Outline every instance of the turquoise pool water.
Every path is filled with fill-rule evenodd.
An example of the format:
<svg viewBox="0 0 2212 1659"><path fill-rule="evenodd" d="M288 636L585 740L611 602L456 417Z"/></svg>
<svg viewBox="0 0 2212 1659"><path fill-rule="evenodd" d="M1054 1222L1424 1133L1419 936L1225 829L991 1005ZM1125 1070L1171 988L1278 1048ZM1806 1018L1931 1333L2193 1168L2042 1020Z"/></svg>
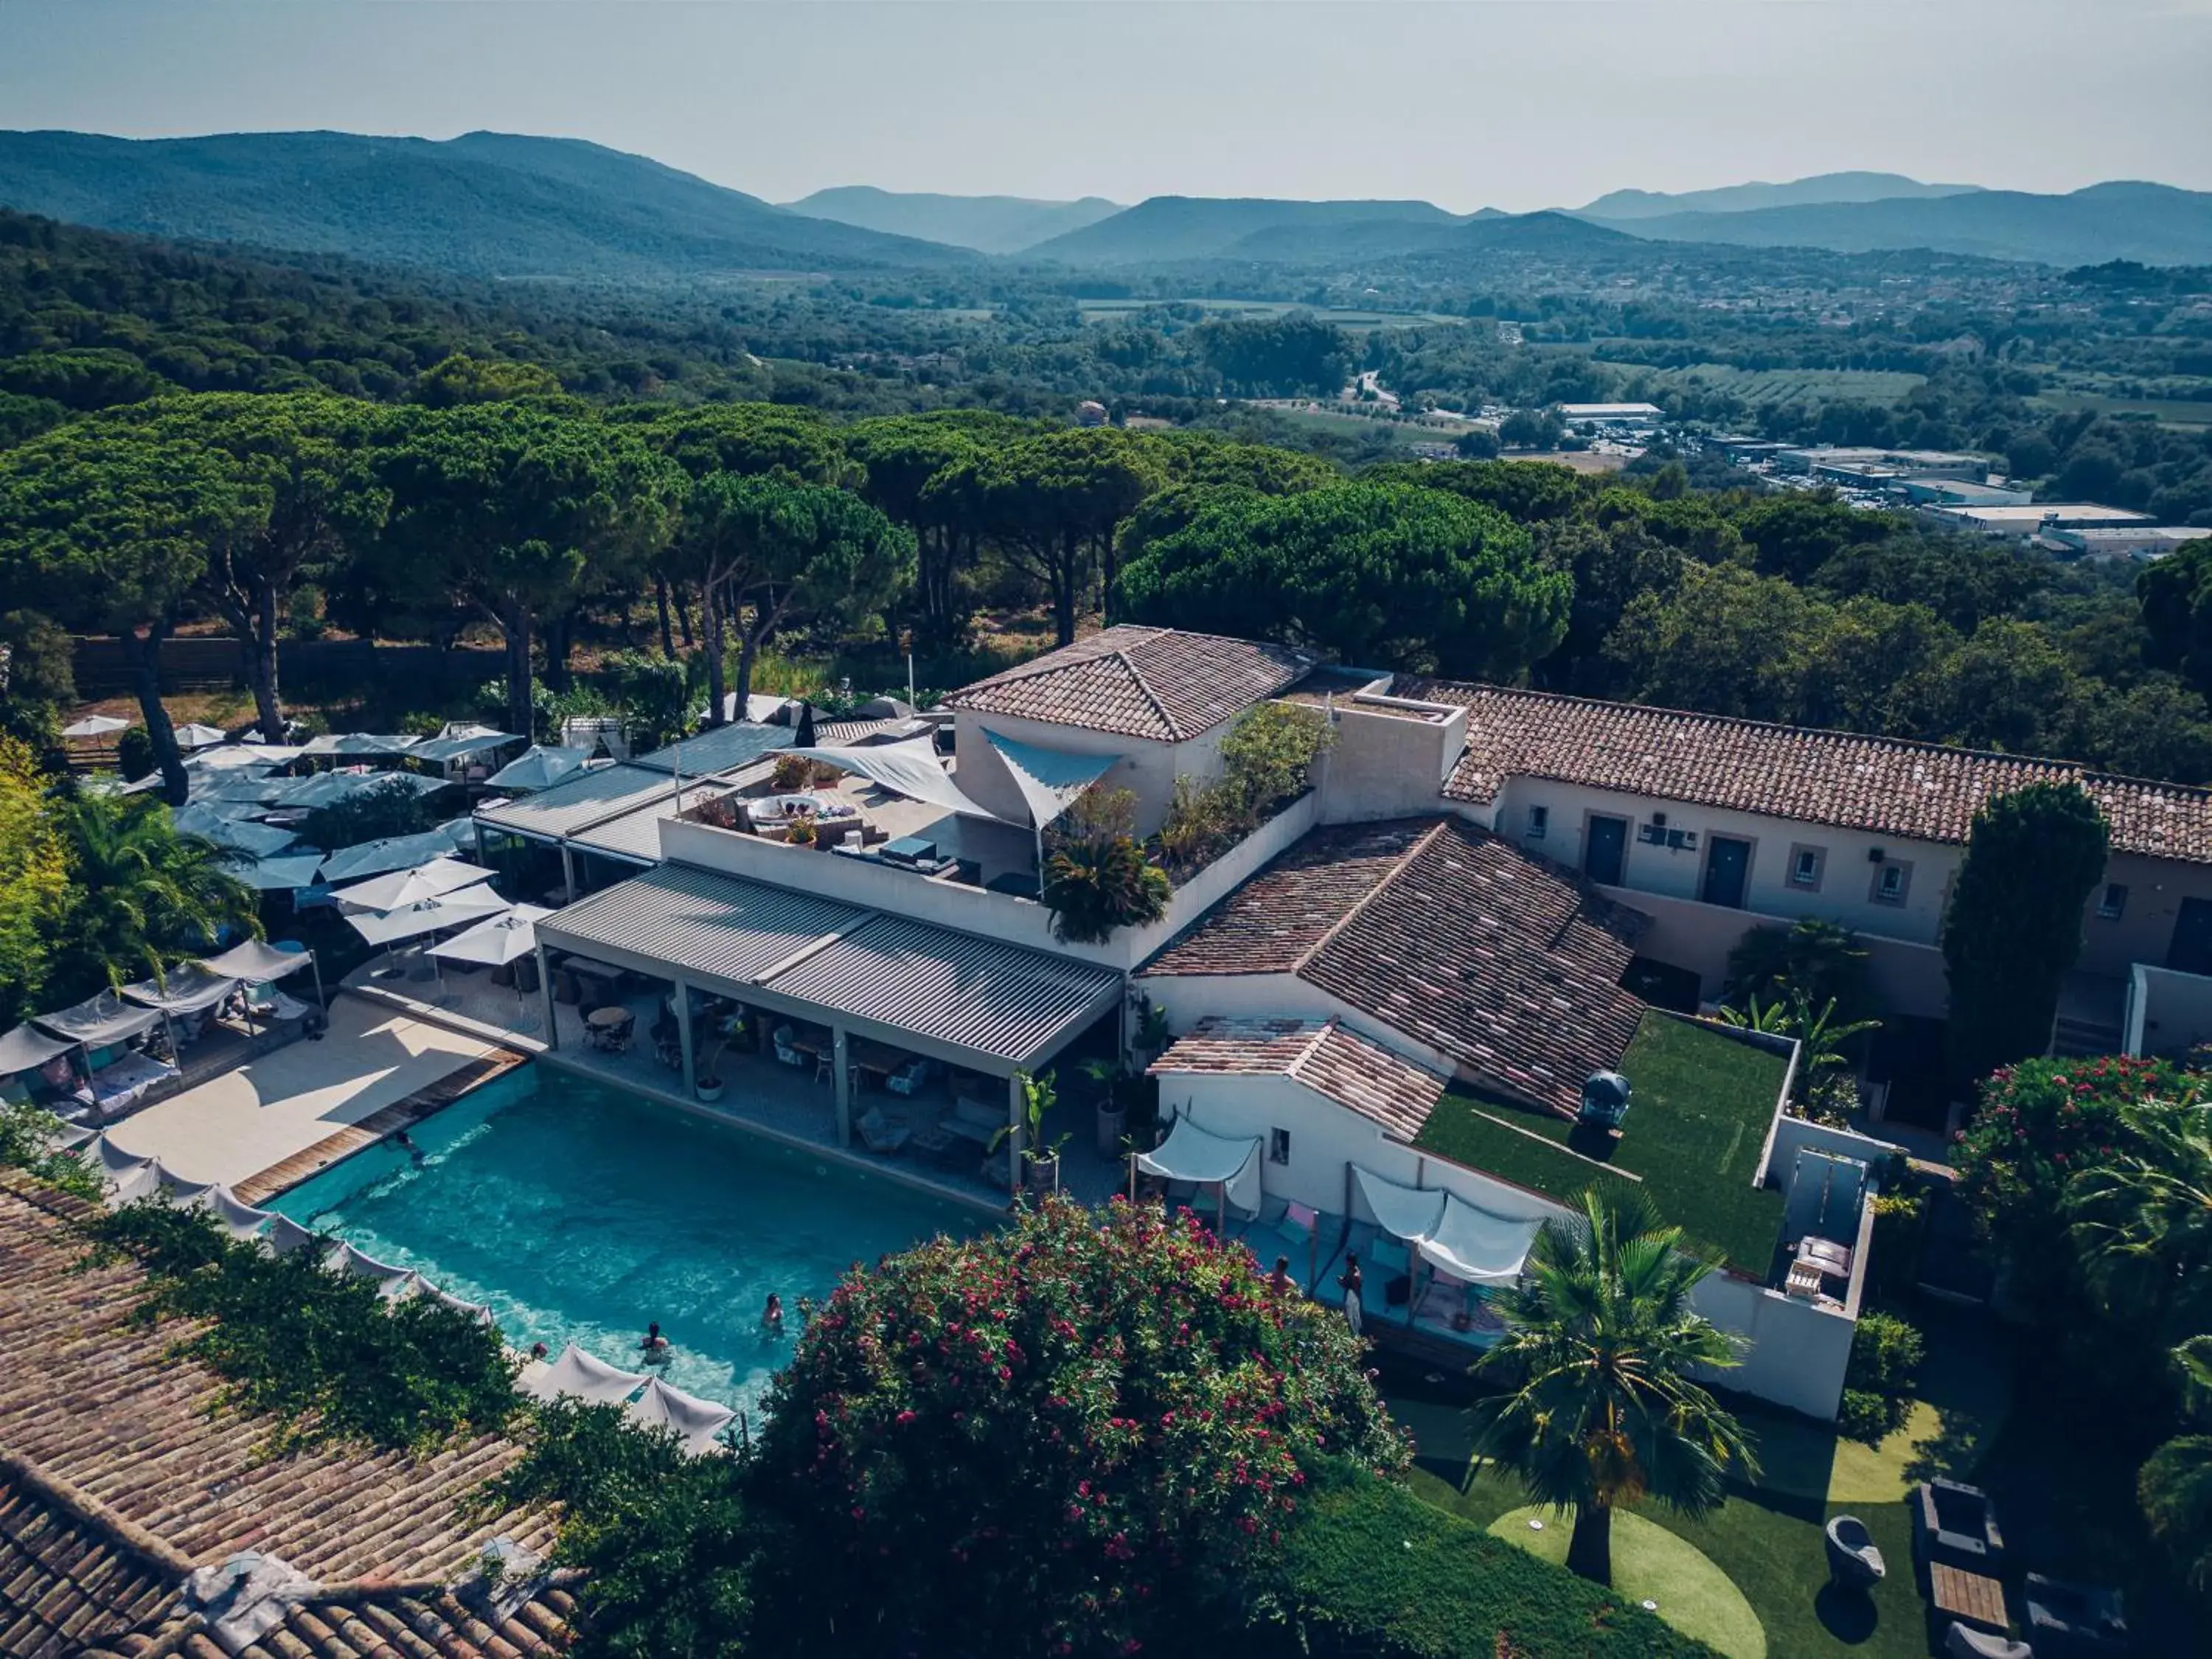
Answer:
<svg viewBox="0 0 2212 1659"><path fill-rule="evenodd" d="M735 1406L755 1404L790 1352L799 1297L824 1297L850 1264L898 1251L939 1232L969 1235L990 1224L981 1213L546 1066L528 1065L483 1087L411 1130L422 1161L388 1141L285 1194L274 1206L303 1224L339 1235L374 1257L413 1267L450 1293L490 1306L508 1342L523 1350L541 1340L555 1352L571 1340L605 1360L632 1366L646 1322L657 1319L675 1346L665 1376L678 1387ZM787 1314L784 1336L764 1333L758 1320L769 1291L781 1294Z"/></svg>

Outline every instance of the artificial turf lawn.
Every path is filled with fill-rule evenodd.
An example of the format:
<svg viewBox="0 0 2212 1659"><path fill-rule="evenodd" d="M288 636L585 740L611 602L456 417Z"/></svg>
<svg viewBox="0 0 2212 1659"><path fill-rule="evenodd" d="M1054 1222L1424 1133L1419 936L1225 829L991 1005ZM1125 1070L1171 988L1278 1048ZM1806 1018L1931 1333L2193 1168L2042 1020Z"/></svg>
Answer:
<svg viewBox="0 0 2212 1659"><path fill-rule="evenodd" d="M1765 1659L1768 1649L1762 1624L1731 1579L1696 1547L1674 1534L1634 1513L1616 1514L1612 1525L1612 1587L1627 1600L1655 1602L1660 1617L1683 1634L1705 1643L1727 1659ZM1509 1510L1489 1525L1488 1532L1557 1565L1565 1566L1573 1528L1574 1514L1557 1515L1535 1505ZM1531 1528L1532 1520L1544 1522L1540 1529Z"/></svg>
<svg viewBox="0 0 2212 1659"><path fill-rule="evenodd" d="M1784 1195L1753 1184L1787 1067L1785 1057L1655 1011L1644 1015L1620 1064L1632 1089L1632 1106L1617 1143L1595 1143L1603 1163L1567 1150L1576 1126L1561 1119L1454 1093L1439 1102L1417 1139L1417 1147L1571 1202L1611 1170L1636 1175L1665 1218L1742 1272L1764 1279L1771 1269L1780 1224Z"/></svg>

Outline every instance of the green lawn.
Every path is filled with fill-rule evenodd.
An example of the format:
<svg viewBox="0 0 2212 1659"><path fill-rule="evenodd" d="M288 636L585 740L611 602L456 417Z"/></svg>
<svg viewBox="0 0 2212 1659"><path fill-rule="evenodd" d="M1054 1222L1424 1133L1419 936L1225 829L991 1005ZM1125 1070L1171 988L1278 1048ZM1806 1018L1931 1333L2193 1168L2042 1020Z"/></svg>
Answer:
<svg viewBox="0 0 2212 1659"><path fill-rule="evenodd" d="M1666 1218L1744 1273L1763 1277L1771 1268L1783 1207L1782 1194L1752 1185L1786 1069L1784 1057L1662 1013L1647 1012L1620 1065L1633 1088L1632 1106L1618 1143L1588 1139L1563 1120L1455 1093L1440 1102L1415 1143L1423 1149L1559 1199L1571 1200L1609 1173L1638 1177Z"/></svg>
<svg viewBox="0 0 2212 1659"><path fill-rule="evenodd" d="M1766 1659L1768 1650L1763 1624L1731 1578L1692 1544L1638 1514L1615 1516L1612 1528L1613 1589L1630 1601L1653 1603L1659 1616L1683 1634L1705 1643L1728 1659ZM1490 1533L1557 1566L1565 1565L1573 1526L1573 1516L1558 1516L1539 1506L1525 1506L1505 1513L1490 1524Z"/></svg>

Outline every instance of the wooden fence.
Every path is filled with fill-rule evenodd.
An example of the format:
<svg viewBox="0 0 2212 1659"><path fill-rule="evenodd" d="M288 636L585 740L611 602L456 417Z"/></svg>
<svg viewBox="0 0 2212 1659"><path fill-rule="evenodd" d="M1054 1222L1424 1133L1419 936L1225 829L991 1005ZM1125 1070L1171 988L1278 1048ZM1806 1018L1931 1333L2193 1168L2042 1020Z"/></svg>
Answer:
<svg viewBox="0 0 2212 1659"><path fill-rule="evenodd" d="M278 647L280 684L287 696L352 696L377 684L406 684L435 693L495 679L503 672L504 655L498 647L465 647L448 651L428 645L390 645L362 641L285 641ZM208 693L244 689L246 684L240 645L229 636L175 637L163 641L159 654L161 687L165 695ZM73 667L79 696L88 701L128 695L133 690L121 643L113 638L80 636L74 641Z"/></svg>

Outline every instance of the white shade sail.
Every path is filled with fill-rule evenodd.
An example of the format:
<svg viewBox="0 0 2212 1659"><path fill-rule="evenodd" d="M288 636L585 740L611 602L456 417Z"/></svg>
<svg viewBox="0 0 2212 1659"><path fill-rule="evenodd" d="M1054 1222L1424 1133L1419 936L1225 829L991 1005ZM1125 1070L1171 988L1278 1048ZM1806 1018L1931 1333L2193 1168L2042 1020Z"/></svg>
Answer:
<svg viewBox="0 0 2212 1659"><path fill-rule="evenodd" d="M198 750L224 744L228 741L228 733L222 729L198 722L189 722L174 727L174 734L179 745L185 750Z"/></svg>
<svg viewBox="0 0 2212 1659"><path fill-rule="evenodd" d="M370 1257L348 1243L336 1244L322 1260L325 1269L346 1276L367 1279L378 1285L380 1296L394 1300L413 1294L421 1281L412 1270Z"/></svg>
<svg viewBox="0 0 2212 1659"><path fill-rule="evenodd" d="M174 812L173 826L181 834L198 836L218 846L261 857L278 853L295 845L299 838L294 831L227 817L205 803L193 803Z"/></svg>
<svg viewBox="0 0 2212 1659"><path fill-rule="evenodd" d="M438 831L427 832L359 843L331 852L320 871L322 880L333 885L355 881L390 871L406 869L453 854L452 841Z"/></svg>
<svg viewBox="0 0 2212 1659"><path fill-rule="evenodd" d="M1424 1258L1457 1278L1472 1283L1510 1283L1516 1279L1541 1224L1497 1216L1443 1191L1407 1188L1354 1164L1358 1188L1381 1229L1413 1244Z"/></svg>
<svg viewBox="0 0 2212 1659"><path fill-rule="evenodd" d="M1097 755L1064 751L1020 742L985 729L982 735L1004 761L1030 813L1032 826L1040 829L1053 821L1122 757L1117 754Z"/></svg>
<svg viewBox="0 0 2212 1659"><path fill-rule="evenodd" d="M189 1206L206 1210L231 1237L240 1239L254 1237L275 1218L275 1212L255 1208L240 1200L228 1185L218 1183L208 1187L189 1200Z"/></svg>
<svg viewBox="0 0 2212 1659"><path fill-rule="evenodd" d="M621 1404L649 1380L646 1373L623 1371L599 1359L571 1343L540 1373L520 1385L535 1398L549 1402L566 1395L590 1404Z"/></svg>
<svg viewBox="0 0 2212 1659"><path fill-rule="evenodd" d="M112 716L94 714L83 717L63 727L61 735L67 738L83 738L110 735L129 728L133 723L130 720Z"/></svg>
<svg viewBox="0 0 2212 1659"><path fill-rule="evenodd" d="M210 973L251 982L278 980L313 963L313 951L286 951L259 939L247 939L219 955L203 959L199 965Z"/></svg>
<svg viewBox="0 0 2212 1659"><path fill-rule="evenodd" d="M525 903L515 905L506 913L480 923L431 948L430 955L450 960L497 967L533 952L536 947L535 922L555 913L544 907Z"/></svg>
<svg viewBox="0 0 2212 1659"><path fill-rule="evenodd" d="M459 860L441 857L410 869L392 872L335 890L331 896L346 910L382 912L466 889L490 879L494 872Z"/></svg>
<svg viewBox="0 0 2212 1659"><path fill-rule="evenodd" d="M627 1408L631 1418L643 1425L669 1428L677 1433L687 1455L698 1455L721 1449L716 1436L737 1417L733 1409L684 1393L655 1376L647 1381L641 1395Z"/></svg>
<svg viewBox="0 0 2212 1659"><path fill-rule="evenodd" d="M486 787L511 790L536 791L547 788L580 770L590 757L590 751L582 748L535 744L486 781Z"/></svg>
<svg viewBox="0 0 2212 1659"><path fill-rule="evenodd" d="M435 932L467 926L507 911L510 907L487 889L477 887L399 907L386 912L355 914L347 917L348 923L370 945L385 945Z"/></svg>
<svg viewBox="0 0 2212 1659"><path fill-rule="evenodd" d="M126 1003L112 989L71 1007L33 1017L33 1023L52 1035L93 1047L117 1042L144 1032L161 1022L161 1015L155 1010Z"/></svg>
<svg viewBox="0 0 2212 1659"><path fill-rule="evenodd" d="M121 988L121 996L134 1003L171 1014L192 1013L217 1005L238 988L238 979L212 973L198 963L178 967L159 979L151 977Z"/></svg>
<svg viewBox="0 0 2212 1659"><path fill-rule="evenodd" d="M320 1242L319 1235L283 1214L277 1212L270 1223L265 1240L271 1253L282 1256Z"/></svg>
<svg viewBox="0 0 2212 1659"><path fill-rule="evenodd" d="M72 1040L49 1036L26 1024L0 1035L0 1078L38 1068L58 1054L65 1054L76 1044Z"/></svg>
<svg viewBox="0 0 2212 1659"><path fill-rule="evenodd" d="M1227 1138L1199 1128L1188 1115L1177 1118L1164 1143L1152 1151L1136 1154L1138 1169L1165 1179L1202 1184L1223 1183L1228 1203L1243 1212L1255 1212L1261 1206L1260 1138Z"/></svg>
<svg viewBox="0 0 2212 1659"><path fill-rule="evenodd" d="M994 816L963 793L936 753L933 738L921 738L902 743L860 748L806 748L788 750L788 754L825 763L866 778L895 793L954 812L987 818Z"/></svg>

